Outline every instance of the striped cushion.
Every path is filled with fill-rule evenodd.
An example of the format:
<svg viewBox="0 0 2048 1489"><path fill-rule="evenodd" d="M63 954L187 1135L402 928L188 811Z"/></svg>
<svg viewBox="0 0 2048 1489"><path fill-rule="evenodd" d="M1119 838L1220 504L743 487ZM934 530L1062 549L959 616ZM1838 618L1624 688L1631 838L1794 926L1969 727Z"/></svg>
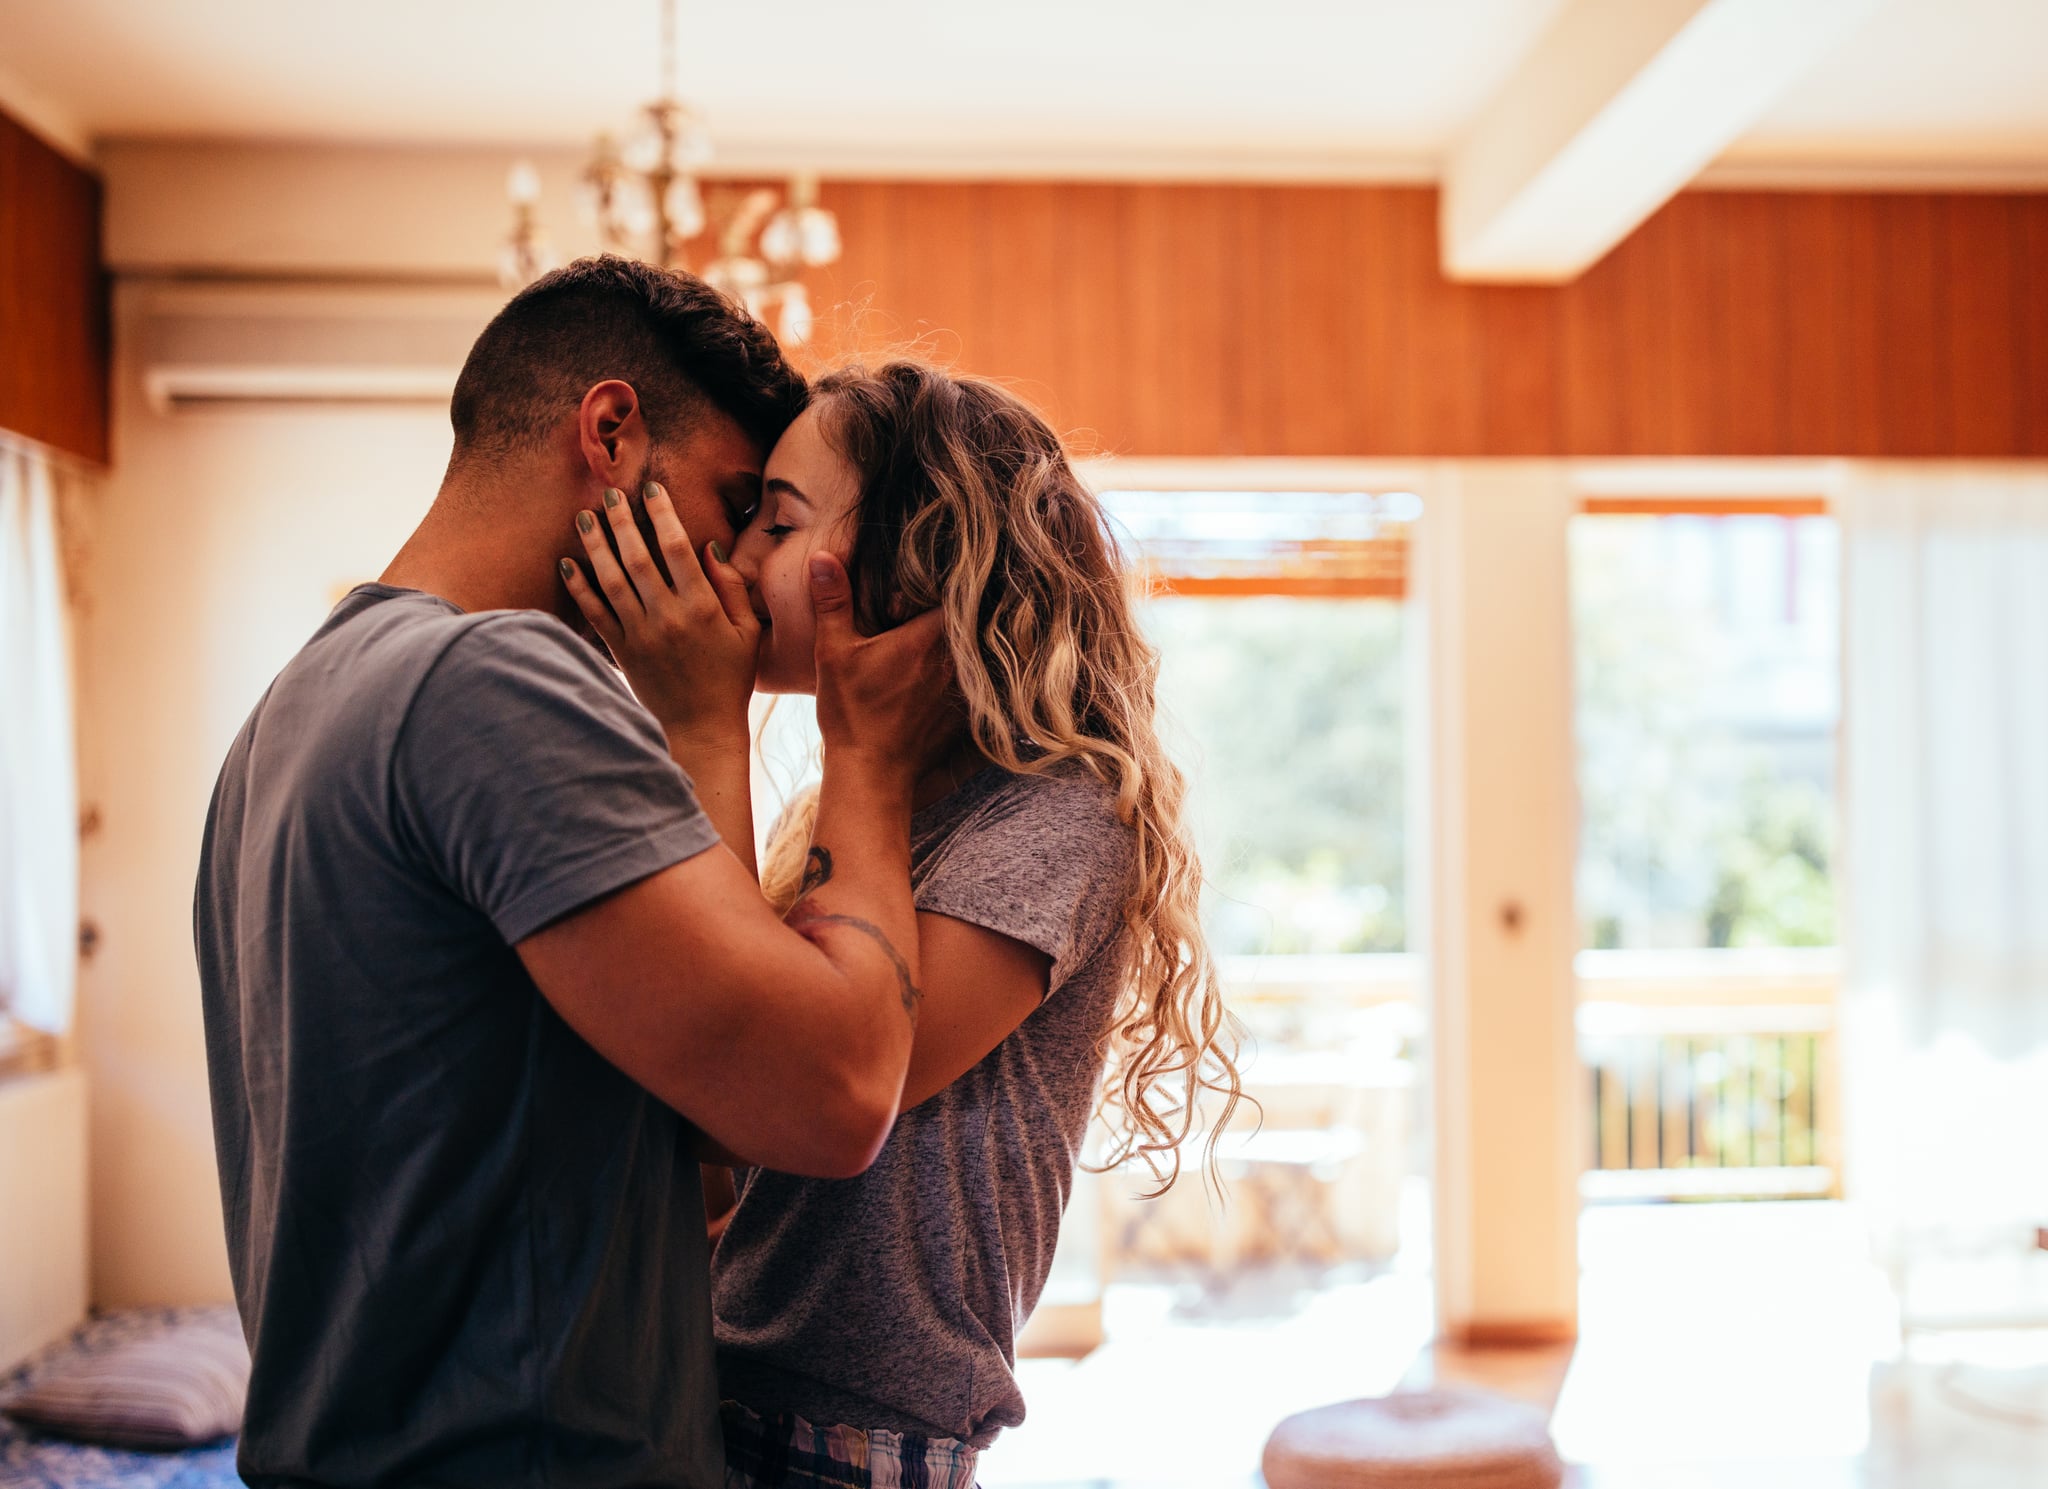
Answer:
<svg viewBox="0 0 2048 1489"><path fill-rule="evenodd" d="M15 1422L37 1431L102 1446L159 1450L182 1449L214 1441L239 1430L250 1372L249 1356L236 1313L230 1309L189 1311L98 1347L79 1347L40 1364L31 1373L23 1390L0 1406Z"/></svg>

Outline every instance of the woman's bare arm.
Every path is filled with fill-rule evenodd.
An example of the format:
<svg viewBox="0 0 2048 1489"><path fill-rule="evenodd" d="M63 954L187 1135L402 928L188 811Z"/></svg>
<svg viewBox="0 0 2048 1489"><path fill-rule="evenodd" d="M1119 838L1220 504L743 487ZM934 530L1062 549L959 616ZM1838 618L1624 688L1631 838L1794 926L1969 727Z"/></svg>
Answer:
<svg viewBox="0 0 2048 1489"><path fill-rule="evenodd" d="M924 998L900 1105L903 1111L924 1102L974 1067L1040 1006L1048 992L1051 960L1035 947L988 929L943 915L920 911L916 920Z"/></svg>

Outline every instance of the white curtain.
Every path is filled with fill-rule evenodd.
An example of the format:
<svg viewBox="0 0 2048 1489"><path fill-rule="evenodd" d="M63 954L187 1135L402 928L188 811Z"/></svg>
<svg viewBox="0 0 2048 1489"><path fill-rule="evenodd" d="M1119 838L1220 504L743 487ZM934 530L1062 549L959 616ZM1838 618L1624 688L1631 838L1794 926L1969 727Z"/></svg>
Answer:
<svg viewBox="0 0 2048 1489"><path fill-rule="evenodd" d="M1843 1004L1850 1193L1865 1205L1913 1316L1992 1323L2021 1312L2048 1320L2048 1284L2033 1245L2035 1226L2048 1226L2048 474L2037 469L1863 468L1843 506L1846 580L1845 861L1848 913Z"/></svg>
<svg viewBox="0 0 2048 1489"><path fill-rule="evenodd" d="M75 984L78 913L78 809L66 595L58 532L58 471L36 450L0 439L0 1012L50 1033L63 1033L70 1025Z"/></svg>

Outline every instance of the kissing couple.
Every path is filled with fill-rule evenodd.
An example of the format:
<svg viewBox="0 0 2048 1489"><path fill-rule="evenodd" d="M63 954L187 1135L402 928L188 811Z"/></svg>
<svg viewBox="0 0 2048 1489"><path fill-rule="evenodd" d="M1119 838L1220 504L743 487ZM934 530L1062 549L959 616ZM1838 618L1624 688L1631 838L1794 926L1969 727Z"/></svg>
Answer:
<svg viewBox="0 0 2048 1489"><path fill-rule="evenodd" d="M453 458L429 511L378 582L352 589L268 688L228 752L206 821L194 915L228 1253L253 1365L238 1466L251 1486L968 1486L978 1453L1023 1416L1014 1341L1039 1296L1092 1117L1107 1126L1106 1163L1144 1162L1170 1183L1206 1092L1235 1104L1234 1038L1197 921L1201 874L1154 716L1155 654L1141 635L1120 550L1054 431L996 385L904 361L803 379L760 323L698 279L610 257L578 261L519 292L477 338L453 391ZM816 694L823 781L783 810L757 870L747 711L753 692Z"/></svg>

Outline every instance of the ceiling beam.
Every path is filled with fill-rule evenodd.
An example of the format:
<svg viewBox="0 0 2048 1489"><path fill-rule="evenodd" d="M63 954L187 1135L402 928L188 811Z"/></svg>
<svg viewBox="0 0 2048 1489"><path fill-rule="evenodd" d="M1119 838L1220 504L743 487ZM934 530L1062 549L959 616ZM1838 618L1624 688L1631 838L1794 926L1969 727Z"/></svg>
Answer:
<svg viewBox="0 0 2048 1489"><path fill-rule="evenodd" d="M1881 0L1569 0L1550 28L1484 109L1447 166L1441 200L1442 267L1450 279L1555 284L1576 278L1686 184L1763 114L1788 86L1876 9Z"/></svg>

